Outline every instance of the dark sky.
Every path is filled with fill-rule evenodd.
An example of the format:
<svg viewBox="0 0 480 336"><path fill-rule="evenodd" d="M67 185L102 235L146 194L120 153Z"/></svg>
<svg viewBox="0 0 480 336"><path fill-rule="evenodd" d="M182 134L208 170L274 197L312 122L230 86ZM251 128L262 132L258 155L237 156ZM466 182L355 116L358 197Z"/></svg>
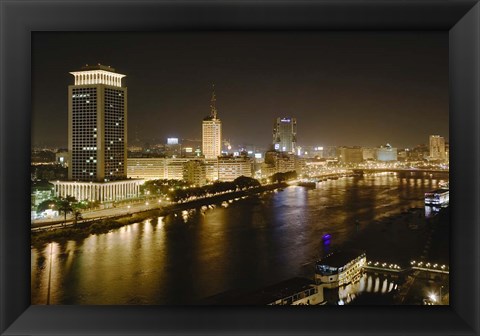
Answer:
<svg viewBox="0 0 480 336"><path fill-rule="evenodd" d="M201 138L201 120L208 114L212 82L216 84L218 115L223 123L224 138L233 142L267 147L271 141L273 119L279 116L292 116L298 119L298 144L303 145L348 145L377 146L388 142L396 147L408 147L427 142L429 134L439 134L448 138L448 32L260 32L78 33L41 32L33 35L32 55L33 97L32 138L34 146L67 146L67 85L74 83L69 71L79 70L83 65L100 63L111 66L127 76L129 145L137 138L143 143L165 143L167 137Z"/></svg>

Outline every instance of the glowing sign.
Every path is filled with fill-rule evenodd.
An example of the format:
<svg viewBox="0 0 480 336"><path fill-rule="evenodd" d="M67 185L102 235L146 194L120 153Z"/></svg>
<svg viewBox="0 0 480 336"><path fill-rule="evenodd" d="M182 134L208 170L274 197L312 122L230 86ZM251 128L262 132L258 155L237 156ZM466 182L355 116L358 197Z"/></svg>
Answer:
<svg viewBox="0 0 480 336"><path fill-rule="evenodd" d="M178 143L178 138L167 138L167 144L170 145L177 145Z"/></svg>

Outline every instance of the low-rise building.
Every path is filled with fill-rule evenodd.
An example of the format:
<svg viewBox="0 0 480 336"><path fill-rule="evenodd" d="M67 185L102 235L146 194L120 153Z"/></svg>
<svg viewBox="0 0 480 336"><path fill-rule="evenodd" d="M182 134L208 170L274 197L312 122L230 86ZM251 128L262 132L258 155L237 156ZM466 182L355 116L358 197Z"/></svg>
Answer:
<svg viewBox="0 0 480 336"><path fill-rule="evenodd" d="M183 179L187 182L194 185L198 186L202 186L207 183L206 172L206 166L204 160L191 160L183 164Z"/></svg>
<svg viewBox="0 0 480 336"><path fill-rule="evenodd" d="M340 154L339 156L340 162L345 163L359 163L363 162L363 152L361 147L340 147Z"/></svg>
<svg viewBox="0 0 480 336"><path fill-rule="evenodd" d="M389 143L384 146L380 146L382 147L377 148L377 160L380 161L397 161L397 148L392 147Z"/></svg>
<svg viewBox="0 0 480 336"><path fill-rule="evenodd" d="M86 200L90 201L109 202L124 200L139 197L140 191L140 185L144 183L144 180L136 179L126 179L128 180L123 180L107 182L92 182L62 181L50 181L54 186L54 193L55 197L62 197L73 196L76 200L81 201Z"/></svg>
<svg viewBox="0 0 480 336"><path fill-rule="evenodd" d="M132 178L149 180L166 179L166 158L127 158L127 177Z"/></svg>
<svg viewBox="0 0 480 336"><path fill-rule="evenodd" d="M244 156L233 157L231 156L227 156L223 157L218 157L218 165L217 163L218 171L218 181L232 181L241 176L252 177L253 175L253 161L250 157Z"/></svg>

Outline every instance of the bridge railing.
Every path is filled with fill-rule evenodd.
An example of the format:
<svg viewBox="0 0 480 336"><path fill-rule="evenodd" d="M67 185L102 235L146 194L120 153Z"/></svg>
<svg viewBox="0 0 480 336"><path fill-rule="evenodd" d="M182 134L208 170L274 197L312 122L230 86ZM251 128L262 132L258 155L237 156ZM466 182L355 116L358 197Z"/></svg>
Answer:
<svg viewBox="0 0 480 336"><path fill-rule="evenodd" d="M414 270L418 270L445 274L449 274L449 269L448 265L422 261L416 262L418 261L411 261L409 266L402 266L392 263L383 262L377 261L368 261L365 268L369 269L386 271L393 272L404 272Z"/></svg>

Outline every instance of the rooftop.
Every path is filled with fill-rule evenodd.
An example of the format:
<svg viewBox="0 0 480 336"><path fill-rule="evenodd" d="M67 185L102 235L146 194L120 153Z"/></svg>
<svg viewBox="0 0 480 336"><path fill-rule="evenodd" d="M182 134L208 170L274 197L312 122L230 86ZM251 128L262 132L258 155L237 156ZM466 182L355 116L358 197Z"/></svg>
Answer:
<svg viewBox="0 0 480 336"><path fill-rule="evenodd" d="M87 65L83 66L81 70L83 71L98 70L102 70L112 72L116 72L114 68L110 66L100 64L99 62L97 65L91 65L85 64Z"/></svg>
<svg viewBox="0 0 480 336"><path fill-rule="evenodd" d="M344 266L353 260L365 253L364 251L358 250L347 250L343 251L340 251L332 253L323 258L316 263L322 265L327 265L333 267L339 268Z"/></svg>

